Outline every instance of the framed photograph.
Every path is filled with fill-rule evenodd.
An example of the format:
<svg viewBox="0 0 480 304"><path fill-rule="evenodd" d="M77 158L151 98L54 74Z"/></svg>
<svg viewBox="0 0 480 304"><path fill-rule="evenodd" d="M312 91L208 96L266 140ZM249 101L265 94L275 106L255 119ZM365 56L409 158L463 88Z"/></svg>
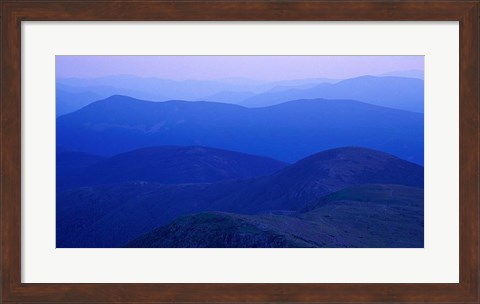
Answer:
<svg viewBox="0 0 480 304"><path fill-rule="evenodd" d="M229 302L479 302L479 56L480 1L164 1L4 1L1 5L1 257L2 301L6 303Z"/></svg>

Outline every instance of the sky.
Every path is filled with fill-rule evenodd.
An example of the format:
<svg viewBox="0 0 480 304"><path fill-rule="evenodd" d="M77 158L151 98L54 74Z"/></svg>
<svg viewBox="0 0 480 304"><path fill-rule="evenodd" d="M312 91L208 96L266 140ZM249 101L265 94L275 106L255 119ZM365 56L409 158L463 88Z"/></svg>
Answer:
<svg viewBox="0 0 480 304"><path fill-rule="evenodd" d="M418 56L82 56L63 56L56 56L56 78L94 78L115 75L133 75L143 77L154 77L175 80L186 80L190 79L205 80L232 78L244 78L267 81L315 78L345 79L365 75L378 75L395 71L424 70L424 56Z"/></svg>

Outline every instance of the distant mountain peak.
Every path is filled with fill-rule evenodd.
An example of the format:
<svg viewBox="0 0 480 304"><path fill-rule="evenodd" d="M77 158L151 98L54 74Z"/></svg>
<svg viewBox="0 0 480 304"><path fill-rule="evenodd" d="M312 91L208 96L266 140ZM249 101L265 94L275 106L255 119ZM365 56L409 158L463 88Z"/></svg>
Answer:
<svg viewBox="0 0 480 304"><path fill-rule="evenodd" d="M154 101L149 101L137 99L126 95L115 94L103 99L94 102L88 105L87 107L95 106L101 104L124 104L128 102L129 103L145 103L152 102Z"/></svg>
<svg viewBox="0 0 480 304"><path fill-rule="evenodd" d="M105 100L114 100L123 99L134 100L138 100L138 99L128 96L119 94L115 94L113 95L112 95L104 99Z"/></svg>

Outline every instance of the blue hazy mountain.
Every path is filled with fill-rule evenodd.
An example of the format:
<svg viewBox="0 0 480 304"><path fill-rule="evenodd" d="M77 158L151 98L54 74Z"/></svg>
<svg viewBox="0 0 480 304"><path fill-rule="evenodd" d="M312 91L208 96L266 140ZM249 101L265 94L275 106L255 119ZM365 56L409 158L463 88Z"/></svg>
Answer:
<svg viewBox="0 0 480 304"><path fill-rule="evenodd" d="M413 78L424 79L424 71L422 70L406 70L402 71L395 71L384 73L378 76L391 76L398 77Z"/></svg>
<svg viewBox="0 0 480 304"><path fill-rule="evenodd" d="M217 183L177 184L172 185L141 181L130 182L92 187L82 187L65 191L57 194L57 247L118 247L155 228L167 224L178 216L205 211L221 211L248 214L271 212L300 211L311 206L323 196L351 186L365 184L395 184L423 188L423 167L382 152L361 148L341 148L315 154L283 169L271 175L243 180L226 181Z"/></svg>
<svg viewBox="0 0 480 304"><path fill-rule="evenodd" d="M201 101L208 101L237 104L241 104L245 101L259 94L264 94L276 92L280 92L295 89L305 89L313 87L323 83L335 83L341 80L328 79L326 78L314 78L312 79L284 80L284 81L267 82L262 85L258 85L250 88L251 91L221 91L217 93L199 98L195 99Z"/></svg>
<svg viewBox="0 0 480 304"><path fill-rule="evenodd" d="M76 92L71 92L63 90L57 87L56 92L56 117L73 112L95 101L106 97L96 93L88 91Z"/></svg>
<svg viewBox="0 0 480 304"><path fill-rule="evenodd" d="M423 80L414 78L364 76L345 80L333 84L323 83L311 88L303 89L296 88L289 90L268 92L256 95L243 101L241 104L248 107L263 107L277 104L292 100L301 99L323 98L328 99L352 99L376 105L392 108L423 113L424 101L424 84Z"/></svg>
<svg viewBox="0 0 480 304"><path fill-rule="evenodd" d="M413 248L423 247L423 189L394 185L363 185L345 189L322 198L308 210L290 215L247 215L219 212L207 212L179 217L171 223L147 233L128 243L125 247L154 248L223 248L308 247L400 248L404 247Z"/></svg>
<svg viewBox="0 0 480 304"><path fill-rule="evenodd" d="M60 177L68 173L70 184L78 186L110 184L134 181L158 182L164 184L209 183L229 180L249 178L259 176L269 175L283 168L288 164L273 159L225 150L195 146L159 146L144 148L128 152L88 164L89 159L98 160L91 156L88 158L86 154L82 153L65 152L57 154L57 167L63 171ZM82 164L81 171L77 164ZM57 189L65 189L57 185ZM66 161L68 155L70 162Z"/></svg>
<svg viewBox="0 0 480 304"><path fill-rule="evenodd" d="M227 91L222 91L211 95L200 98L199 100L202 101L206 100L214 102L230 103L235 104L241 103L244 100L252 97L256 95L256 93L251 92L247 92L241 91L243 92Z"/></svg>
<svg viewBox="0 0 480 304"><path fill-rule="evenodd" d="M162 101L174 99L197 100L205 96L211 96L216 101L231 102L235 103L257 94L253 93L243 92L247 89L255 89L260 90L264 84L256 81L243 79L226 79L225 82L196 80L179 81L155 78L147 78L129 75L116 75L96 78L71 78L57 79L56 86L56 92L57 116L73 112L95 101L114 95L127 95L139 99L143 99L155 101Z"/></svg>
<svg viewBox="0 0 480 304"><path fill-rule="evenodd" d="M57 79L56 85L57 93L57 116L72 112L94 101L113 95L126 95L139 99L158 101L173 100L188 100L192 101L201 100L245 105L249 107L255 107L271 105L291 100L300 99L325 98L330 99L352 99L389 107L421 112L423 111L423 80L416 79L424 76L422 71L398 71L383 75L396 77L378 77L368 76L349 79L343 81L334 79L320 78L273 81L266 81L238 78L233 78L214 80L185 80L181 81L156 78L148 78L129 75L118 75L96 78L69 78Z"/></svg>
<svg viewBox="0 0 480 304"><path fill-rule="evenodd" d="M82 90L82 88L113 88L122 91L110 93L110 95L118 94L123 95L128 95L140 99L144 98L156 100L162 100L157 98L144 97L145 95L154 96L160 95L169 99L195 100L222 92L233 92L240 93L245 92L260 93L279 86L300 87L322 83L331 83L338 82L339 80L323 78L314 78L273 81L269 81L241 78L230 78L211 80L176 80L151 77L142 77L131 75L113 75L104 77L90 78L63 78L57 79L57 85L68 86L77 90ZM135 93L129 95L121 92L128 90ZM137 94L143 94L143 96L137 96Z"/></svg>
<svg viewBox="0 0 480 304"><path fill-rule="evenodd" d="M144 92L126 88L103 85L104 86L93 83L89 86L78 87L64 84L57 81L56 86L56 117L69 113L70 113L82 108L87 105L110 96L118 94L132 96L145 99L157 101L167 100L169 99L155 91L151 92Z"/></svg>
<svg viewBox="0 0 480 304"><path fill-rule="evenodd" d="M276 88L290 89L294 87L304 88L316 85L320 83L333 83L339 80L322 78L302 79L275 81L264 81L241 78L228 78L216 80L188 80L182 81L154 78L148 78L129 75L116 75L107 77L91 78L57 78L56 87L57 116L75 111L97 100L114 95L126 95L136 98L157 101L162 101L175 99L192 100L205 100L228 103L238 103L257 94Z"/></svg>
<svg viewBox="0 0 480 304"><path fill-rule="evenodd" d="M238 79L214 80L174 80L151 77L141 77L130 75L116 75L96 78L65 78L57 80L57 84L66 85L80 89L82 88L103 87L113 88L110 95L127 95L141 99L148 99L158 101L171 99L194 100L224 91L233 91L235 92L251 90L257 92L270 88L273 85L263 82L251 80ZM123 93L126 89L132 92L127 94Z"/></svg>
<svg viewBox="0 0 480 304"><path fill-rule="evenodd" d="M319 151L342 146L362 146L387 152L416 163L423 164L423 114L387 108L350 100L325 100L321 99L292 101L265 108L250 108L229 104L206 102L187 102L183 101L149 102L123 96L112 96L106 99L95 102L75 112L57 118L57 144L67 150L102 155L112 155L150 146L169 145L179 145L183 146L200 145L264 156L287 162L293 162Z"/></svg>

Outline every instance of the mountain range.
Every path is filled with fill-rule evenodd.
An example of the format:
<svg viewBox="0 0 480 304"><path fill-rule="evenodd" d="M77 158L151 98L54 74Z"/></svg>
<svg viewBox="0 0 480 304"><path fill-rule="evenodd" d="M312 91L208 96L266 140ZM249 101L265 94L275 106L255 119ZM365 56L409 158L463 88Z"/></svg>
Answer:
<svg viewBox="0 0 480 304"><path fill-rule="evenodd" d="M291 101L269 107L257 108L249 108L225 103L174 101L152 102L116 95L103 100L92 103L75 112L57 118L57 146L65 150L107 156L113 155L145 147L169 145L192 146L205 146L273 158L285 162L292 163L319 151L342 146L361 146L387 152L402 158L423 165L423 114L372 105L352 100L334 100L316 99Z"/></svg>
<svg viewBox="0 0 480 304"><path fill-rule="evenodd" d="M278 104L289 100L319 98L332 99L352 99L383 106L418 112L423 112L423 71L397 71L376 76L365 76L347 79L339 79L317 78L275 81L266 81L238 78L233 78L213 80L174 80L155 78L148 78L129 75L119 75L87 79L77 78L57 78L56 87L57 116L73 112L95 101L114 95L125 95L140 99L159 101L175 100L207 101L238 104L250 107L257 107Z"/></svg>
<svg viewBox="0 0 480 304"><path fill-rule="evenodd" d="M81 79L83 78L59 78L56 82L57 116L69 113L97 100L113 95L127 95L135 98L159 101L164 101L174 99L180 99L193 101L198 100L204 100L219 101L229 103L236 103L262 92L276 88L290 89L296 87L301 88L321 83L332 83L339 80L321 78L275 81L271 82L239 78L231 78L215 80L174 80L149 77L141 77L130 75L114 75L104 77Z"/></svg>
<svg viewBox="0 0 480 304"><path fill-rule="evenodd" d="M219 80L187 80L181 81L123 75L90 79L57 79L56 160L56 246L60 248L257 248L313 247L332 248L346 247L365 248L423 248L423 216L424 158L423 71L401 71L378 76L365 76L348 79L304 79L281 81L263 81L240 78L227 78Z"/></svg>
<svg viewBox="0 0 480 304"><path fill-rule="evenodd" d="M334 84L328 83L323 83L316 86L304 89L297 88L281 91L272 91L258 94L240 102L240 104L249 107L262 107L274 105L292 100L303 99L321 98L328 99L351 99L360 101L375 105L421 113L423 113L424 87L423 79L386 76L385 77L363 76L361 77L344 80Z"/></svg>

